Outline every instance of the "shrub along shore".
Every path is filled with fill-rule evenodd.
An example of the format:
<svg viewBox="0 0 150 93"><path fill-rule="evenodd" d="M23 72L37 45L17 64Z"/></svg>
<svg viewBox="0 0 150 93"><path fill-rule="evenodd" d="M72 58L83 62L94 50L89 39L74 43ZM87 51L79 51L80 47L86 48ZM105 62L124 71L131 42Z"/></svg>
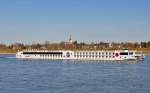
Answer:
<svg viewBox="0 0 150 93"><path fill-rule="evenodd" d="M16 43L8 45L2 44L0 44L0 54L16 54L17 51L26 50L30 50L34 49L39 50L116 50L127 49L132 50L143 51L144 54L150 55L150 41L146 42L123 42L119 43L113 42L110 43L106 42L92 43L94 42L90 43L86 43L82 42L78 43L77 41L67 42L63 42L63 41L59 43L51 43L47 41L46 42L41 44L42 43L36 43L27 45L20 43Z"/></svg>
<svg viewBox="0 0 150 93"><path fill-rule="evenodd" d="M0 50L0 54L15 54L19 51L14 50ZM150 55L150 50L148 50L142 49L144 50L141 49L139 50L135 50L138 51L142 51L144 53L142 54L149 55ZM21 50L20 49L20 51L21 51ZM86 51L86 50L85 49L85 51Z"/></svg>
<svg viewBox="0 0 150 93"><path fill-rule="evenodd" d="M16 54L18 51L21 51L21 50L0 50L0 54ZM150 55L150 49L132 49L132 50L136 50L136 51L142 51L145 55ZM69 50L75 50L76 51L77 49L69 49ZM91 50L97 51L95 49L90 49ZM49 49L49 50L56 50L56 49ZM107 49L107 50L112 50L112 49ZM61 50L64 50L64 49L61 49ZM65 49L65 50L68 50L68 49ZM81 48L80 50L82 50ZM106 49L103 49L106 50ZM84 49L86 51L86 50ZM40 50L40 49L39 49ZM79 49L78 49L79 50Z"/></svg>

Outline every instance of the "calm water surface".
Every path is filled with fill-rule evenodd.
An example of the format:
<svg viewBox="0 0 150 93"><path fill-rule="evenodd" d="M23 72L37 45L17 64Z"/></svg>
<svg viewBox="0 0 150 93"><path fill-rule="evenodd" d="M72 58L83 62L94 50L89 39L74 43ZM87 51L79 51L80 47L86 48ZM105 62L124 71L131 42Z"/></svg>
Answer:
<svg viewBox="0 0 150 93"><path fill-rule="evenodd" d="M47 60L19 60L15 59L13 55L0 55L0 93L150 93L150 56L146 57L145 61L141 62L132 62L100 61L101 62L95 61L77 61Z"/></svg>

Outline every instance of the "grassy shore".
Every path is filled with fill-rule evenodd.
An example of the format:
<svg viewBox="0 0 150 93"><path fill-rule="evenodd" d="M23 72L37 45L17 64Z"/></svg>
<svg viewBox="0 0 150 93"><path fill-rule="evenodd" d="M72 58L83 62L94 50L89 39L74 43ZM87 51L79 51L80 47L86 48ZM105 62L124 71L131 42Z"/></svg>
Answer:
<svg viewBox="0 0 150 93"><path fill-rule="evenodd" d="M0 50L0 54L16 54L17 51L15 50Z"/></svg>

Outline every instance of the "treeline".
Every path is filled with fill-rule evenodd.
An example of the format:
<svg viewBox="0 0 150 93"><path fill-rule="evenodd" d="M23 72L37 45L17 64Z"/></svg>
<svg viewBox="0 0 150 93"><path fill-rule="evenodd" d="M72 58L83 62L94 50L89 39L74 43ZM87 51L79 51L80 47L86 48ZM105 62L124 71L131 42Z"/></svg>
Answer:
<svg viewBox="0 0 150 93"><path fill-rule="evenodd" d="M47 41L44 43L35 43L27 45L25 44L19 43L9 44L11 45L0 44L0 52L15 52L19 50L33 49L48 50L65 50L63 49L68 50L110 50L121 49L125 48L129 49L138 50L150 51L150 41L144 42L123 42L119 43L115 42L107 43L109 42L102 42L96 43L92 42L92 43L79 42L79 44L77 41L71 42L73 43L65 42L55 43L51 43Z"/></svg>

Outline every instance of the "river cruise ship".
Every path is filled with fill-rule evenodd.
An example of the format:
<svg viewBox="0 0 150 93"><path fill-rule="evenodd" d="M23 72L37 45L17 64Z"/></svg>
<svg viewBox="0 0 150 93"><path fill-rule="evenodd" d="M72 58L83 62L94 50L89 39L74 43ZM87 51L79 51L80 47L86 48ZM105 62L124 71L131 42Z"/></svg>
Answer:
<svg viewBox="0 0 150 93"><path fill-rule="evenodd" d="M66 60L64 59L75 60L144 60L144 54L143 56L142 52L133 51L125 50L117 50L109 51L103 50L99 51L95 50L91 51L90 50L84 51L68 50L54 50L56 51L52 50L53 51L45 50L26 50L24 51L20 51L16 53L16 58L21 59L59 59Z"/></svg>

